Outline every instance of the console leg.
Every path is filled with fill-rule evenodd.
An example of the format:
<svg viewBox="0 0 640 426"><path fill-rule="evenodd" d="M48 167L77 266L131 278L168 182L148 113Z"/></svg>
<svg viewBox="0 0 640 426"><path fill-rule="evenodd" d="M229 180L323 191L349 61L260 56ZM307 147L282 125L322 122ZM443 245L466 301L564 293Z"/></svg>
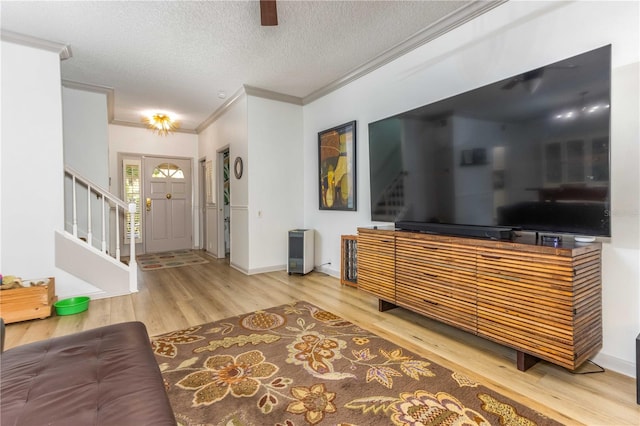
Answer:
<svg viewBox="0 0 640 426"><path fill-rule="evenodd" d="M379 299L379 304L378 308L379 312L383 312L397 307L398 306L390 302L385 301L381 299Z"/></svg>
<svg viewBox="0 0 640 426"><path fill-rule="evenodd" d="M517 357L517 369L520 371L525 371L534 365L539 361L539 358L529 354L520 351L516 351Z"/></svg>

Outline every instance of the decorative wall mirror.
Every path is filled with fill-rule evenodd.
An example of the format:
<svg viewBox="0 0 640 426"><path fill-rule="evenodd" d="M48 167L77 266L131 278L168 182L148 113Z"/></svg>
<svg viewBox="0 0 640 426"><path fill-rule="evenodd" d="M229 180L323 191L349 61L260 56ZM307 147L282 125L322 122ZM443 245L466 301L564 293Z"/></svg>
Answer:
<svg viewBox="0 0 640 426"><path fill-rule="evenodd" d="M243 161L241 157L236 157L236 158L234 162L234 174L237 179L241 179L243 172Z"/></svg>

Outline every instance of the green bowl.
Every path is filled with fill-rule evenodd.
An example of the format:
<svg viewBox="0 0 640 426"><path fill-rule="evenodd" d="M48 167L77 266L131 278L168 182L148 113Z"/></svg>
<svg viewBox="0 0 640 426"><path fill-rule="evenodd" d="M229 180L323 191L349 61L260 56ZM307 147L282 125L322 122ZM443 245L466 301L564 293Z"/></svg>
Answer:
<svg viewBox="0 0 640 426"><path fill-rule="evenodd" d="M53 304L55 308L57 315L70 315L79 313L87 310L89 304L90 298L85 296L81 297L75 297L61 300Z"/></svg>

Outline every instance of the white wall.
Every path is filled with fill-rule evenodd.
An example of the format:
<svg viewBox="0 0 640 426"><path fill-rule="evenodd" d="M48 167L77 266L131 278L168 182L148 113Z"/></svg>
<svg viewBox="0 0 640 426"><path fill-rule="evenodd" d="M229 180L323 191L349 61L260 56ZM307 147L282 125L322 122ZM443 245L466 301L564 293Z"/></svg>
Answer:
<svg viewBox="0 0 640 426"><path fill-rule="evenodd" d="M63 117L64 163L71 167L90 180L106 189L109 185L108 178L108 128L107 99L106 94L79 90L62 87Z"/></svg>
<svg viewBox="0 0 640 426"><path fill-rule="evenodd" d="M340 234L354 234L357 227L370 225L370 206L368 156L368 123L392 115L611 43L612 47L612 132L611 136L612 220L612 238L603 245L603 293L604 347L596 359L606 366L629 375L635 375L635 338L640 330L640 250L639 211L640 175L638 142L639 130L638 84L639 76L639 2L508 2L303 108L304 132L304 226L317 229L316 265L331 260L330 273L339 276ZM354 119L358 121L357 162L358 212L319 211L317 204L317 132Z"/></svg>
<svg viewBox="0 0 640 426"><path fill-rule="evenodd" d="M0 208L2 221L0 225L0 244L1 248L0 271L5 275L16 275L26 279L52 276L56 277L56 293L61 298L71 295L93 293L96 289L55 266L55 231L64 229L62 108L60 62L58 53L2 42L2 129L0 185L2 194Z"/></svg>
<svg viewBox="0 0 640 426"><path fill-rule="evenodd" d="M108 129L107 98L105 94L62 87L64 164L72 168L83 176L104 189L108 189ZM76 203L79 235L87 236L87 193L76 187ZM92 245L96 248L101 249L101 232L102 226L100 215L102 201L94 196L91 201L91 211L95 214L92 223L92 232L93 238ZM72 204L72 198L68 196L65 206L65 228L68 232L72 232L73 219ZM65 193L70 194L72 190L72 182L68 176L65 180Z"/></svg>
<svg viewBox="0 0 640 426"><path fill-rule="evenodd" d="M249 228L249 273L253 273L285 269L287 260L288 230L303 226L303 165L300 160L303 154L302 106L255 97L248 95L248 129L249 151L248 160L244 165L249 187L249 204L248 208Z"/></svg>
<svg viewBox="0 0 640 426"><path fill-rule="evenodd" d="M231 182L231 252L230 265L248 274L285 269L287 256L287 230L303 225L303 201L302 136L302 106L241 94L216 120L199 134L199 159L213 160L213 186L216 190L220 174L216 159L217 151L228 147L230 152ZM209 206L208 213L214 223L207 223L208 247L216 243L210 240L218 236L217 217L221 206ZM236 157L241 157L243 162L243 176L238 180L233 172Z"/></svg>
<svg viewBox="0 0 640 426"><path fill-rule="evenodd" d="M212 160L213 168L213 184L214 192L218 190L218 177L220 173L216 159L217 151L229 147L231 169L236 157L242 157L246 174L240 179L236 179L232 172L230 177L231 237L231 252L230 261L232 266L243 271L248 271L249 267L248 207L249 200L247 171L249 171L247 123L247 97L243 94L227 107L224 113L198 135L198 150L200 159ZM208 243L215 244L214 238L218 237L216 223L207 223ZM222 207L217 205L208 207L208 214L213 209L217 209L219 214ZM213 221L217 222L218 214L211 214ZM218 252L218 256L225 256Z"/></svg>
<svg viewBox="0 0 640 426"><path fill-rule="evenodd" d="M110 186L109 190L112 194L122 197L122 179L118 159L118 153L138 154L150 156L190 158L192 170L193 242L194 248L199 246L199 230L198 213L200 202L199 198L198 169L198 138L197 134L175 133L165 136L158 135L147 128L116 125L111 124L108 126L109 167ZM136 251L140 246L136 245ZM128 250L128 246L122 248Z"/></svg>

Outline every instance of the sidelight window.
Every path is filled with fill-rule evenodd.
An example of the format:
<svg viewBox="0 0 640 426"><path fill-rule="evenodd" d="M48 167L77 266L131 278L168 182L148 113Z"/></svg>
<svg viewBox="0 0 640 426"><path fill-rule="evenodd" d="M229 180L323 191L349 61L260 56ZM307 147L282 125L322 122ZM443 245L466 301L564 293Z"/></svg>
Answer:
<svg viewBox="0 0 640 426"><path fill-rule="evenodd" d="M123 190L124 200L127 204L133 202L136 206L136 210L134 214L134 232L136 244L142 241L141 234L141 160L124 159L123 162ZM130 243L131 227L131 221L130 219L131 213L125 212L124 221L124 243Z"/></svg>

